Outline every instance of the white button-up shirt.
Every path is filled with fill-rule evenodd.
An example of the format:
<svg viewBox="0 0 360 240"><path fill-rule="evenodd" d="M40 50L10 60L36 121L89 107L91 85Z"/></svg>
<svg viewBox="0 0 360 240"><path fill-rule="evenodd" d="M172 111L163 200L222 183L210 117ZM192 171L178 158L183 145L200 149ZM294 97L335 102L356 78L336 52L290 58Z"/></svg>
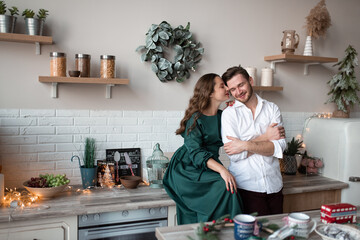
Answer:
<svg viewBox="0 0 360 240"><path fill-rule="evenodd" d="M236 179L237 187L246 190L256 192L260 192L269 194L279 192L282 188L283 184L279 164L278 158L282 158L283 152L286 146L286 140L284 139L270 141L274 144L274 151L273 156L264 156L257 154L253 154L249 158L247 150L238 154L229 155L230 161L229 171ZM265 100L256 95L258 102L254 118L251 110L245 105L239 101L235 101L234 105L226 108L222 114L222 139L225 144L230 141L226 136L232 136L244 141L249 141L265 133L269 125L273 123L277 123L282 126L282 119L280 111L277 105L271 102Z"/></svg>

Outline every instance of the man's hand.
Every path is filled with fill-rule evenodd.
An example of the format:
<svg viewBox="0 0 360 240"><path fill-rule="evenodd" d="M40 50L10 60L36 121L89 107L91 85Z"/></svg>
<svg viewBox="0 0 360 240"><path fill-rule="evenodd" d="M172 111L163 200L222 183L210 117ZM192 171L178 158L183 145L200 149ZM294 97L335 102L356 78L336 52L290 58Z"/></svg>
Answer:
<svg viewBox="0 0 360 240"><path fill-rule="evenodd" d="M272 123L267 129L265 133L265 136L268 141L275 140L284 139L285 137L285 130L283 126L276 126L279 124L275 123Z"/></svg>
<svg viewBox="0 0 360 240"><path fill-rule="evenodd" d="M224 144L224 149L226 153L226 154L231 155L243 152L244 151L246 151L246 146L247 142L246 141L242 141L239 139L234 137L228 136L227 137L230 141L231 139L231 141Z"/></svg>

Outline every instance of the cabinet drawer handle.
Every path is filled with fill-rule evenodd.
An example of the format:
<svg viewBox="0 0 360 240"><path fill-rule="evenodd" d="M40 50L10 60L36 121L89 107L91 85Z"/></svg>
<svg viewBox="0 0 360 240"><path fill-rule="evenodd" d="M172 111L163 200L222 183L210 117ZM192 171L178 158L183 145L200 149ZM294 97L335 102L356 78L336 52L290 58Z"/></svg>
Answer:
<svg viewBox="0 0 360 240"><path fill-rule="evenodd" d="M356 177L352 176L350 178L349 176L349 181L352 182L360 182L360 177Z"/></svg>

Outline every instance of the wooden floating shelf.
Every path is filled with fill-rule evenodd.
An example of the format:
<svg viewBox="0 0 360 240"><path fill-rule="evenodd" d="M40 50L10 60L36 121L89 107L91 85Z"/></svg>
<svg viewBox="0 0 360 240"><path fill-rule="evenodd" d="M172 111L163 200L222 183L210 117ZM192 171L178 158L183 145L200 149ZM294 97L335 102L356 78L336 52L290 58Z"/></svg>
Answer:
<svg viewBox="0 0 360 240"><path fill-rule="evenodd" d="M39 76L39 82L46 83L52 83L52 88L51 97L53 98L57 98L57 87L58 83L62 83L83 84L102 84L106 85L106 92L105 97L107 98L111 98L111 87L115 86L116 85L125 85L129 84L129 79L109 78L101 78L69 77L64 77L44 76Z"/></svg>
<svg viewBox="0 0 360 240"><path fill-rule="evenodd" d="M129 84L129 79L109 78L99 78L71 77L64 77L44 76L39 76L39 81L45 83L55 83L53 82L60 83L71 83L98 84L124 84Z"/></svg>
<svg viewBox="0 0 360 240"><path fill-rule="evenodd" d="M271 67L274 71L275 73L276 67L276 63L289 62L295 62L304 63L305 65L304 71L304 75L308 75L308 67L311 65L315 65L324 63L328 63L337 62L338 58L325 57L315 56L309 56L290 54L279 54L281 55L265 56L264 59L266 61L270 61L271 63Z"/></svg>
<svg viewBox="0 0 360 240"><path fill-rule="evenodd" d="M47 44L49 45L54 43L51 36L28 35L27 34L7 33L0 33L0 41L14 42L25 43L35 43L36 50L36 54L39 55L40 55L41 51L40 48L40 44Z"/></svg>
<svg viewBox="0 0 360 240"><path fill-rule="evenodd" d="M323 63L337 62L338 60L338 58L323 57L315 56L308 56L289 54L279 54L281 55L265 56L264 59L266 61L285 60L286 61L310 63L314 62Z"/></svg>

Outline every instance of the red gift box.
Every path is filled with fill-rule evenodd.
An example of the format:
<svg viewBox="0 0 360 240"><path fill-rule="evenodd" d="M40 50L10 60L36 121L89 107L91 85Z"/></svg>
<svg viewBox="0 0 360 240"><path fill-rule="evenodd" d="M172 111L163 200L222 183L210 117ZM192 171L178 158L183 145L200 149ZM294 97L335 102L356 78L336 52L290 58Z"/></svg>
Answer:
<svg viewBox="0 0 360 240"><path fill-rule="evenodd" d="M321 216L320 218L322 223L356 223L356 213L357 209L354 205L346 203L340 203L336 204L330 204L322 205L321 208Z"/></svg>

